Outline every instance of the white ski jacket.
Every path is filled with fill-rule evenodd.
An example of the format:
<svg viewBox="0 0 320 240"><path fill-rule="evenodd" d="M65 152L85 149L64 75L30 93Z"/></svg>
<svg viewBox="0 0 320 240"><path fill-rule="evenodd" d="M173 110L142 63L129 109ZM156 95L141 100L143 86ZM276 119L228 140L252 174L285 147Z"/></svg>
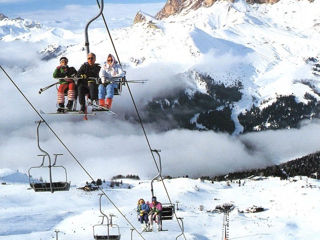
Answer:
<svg viewBox="0 0 320 240"><path fill-rule="evenodd" d="M125 74L122 70L120 64L117 63L113 55L109 53L108 58L112 57L112 61L111 63L105 62L100 70L99 75L103 84L107 82L113 82L113 80L116 80L112 78L120 78L125 76Z"/></svg>

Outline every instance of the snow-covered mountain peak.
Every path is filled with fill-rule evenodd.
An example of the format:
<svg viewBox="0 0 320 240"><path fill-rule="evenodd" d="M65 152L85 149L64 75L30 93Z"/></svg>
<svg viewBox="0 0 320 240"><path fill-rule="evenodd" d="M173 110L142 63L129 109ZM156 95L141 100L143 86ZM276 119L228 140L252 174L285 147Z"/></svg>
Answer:
<svg viewBox="0 0 320 240"><path fill-rule="evenodd" d="M24 33L28 33L33 30L35 29L39 29L42 27L41 24L37 23L37 22L20 18L11 19L2 14L0 16L0 37L4 40L9 40L18 36Z"/></svg>
<svg viewBox="0 0 320 240"><path fill-rule="evenodd" d="M9 17L7 17L7 16L1 13L0 14L0 20L2 20Z"/></svg>

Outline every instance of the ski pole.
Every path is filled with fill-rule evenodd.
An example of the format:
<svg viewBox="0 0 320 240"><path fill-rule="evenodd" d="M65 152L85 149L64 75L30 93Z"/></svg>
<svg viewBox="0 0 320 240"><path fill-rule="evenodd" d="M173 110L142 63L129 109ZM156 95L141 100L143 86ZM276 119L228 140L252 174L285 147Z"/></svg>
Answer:
<svg viewBox="0 0 320 240"><path fill-rule="evenodd" d="M57 83L54 83L46 87L42 88L40 88L39 93L40 94L44 91L58 84L60 82L55 82Z"/></svg>

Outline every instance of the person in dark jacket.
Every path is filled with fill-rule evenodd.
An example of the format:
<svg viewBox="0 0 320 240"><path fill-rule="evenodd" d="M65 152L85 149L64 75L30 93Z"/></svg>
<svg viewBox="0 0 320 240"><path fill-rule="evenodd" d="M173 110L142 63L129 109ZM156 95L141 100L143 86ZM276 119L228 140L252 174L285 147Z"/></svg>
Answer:
<svg viewBox="0 0 320 240"><path fill-rule="evenodd" d="M64 106L65 99L64 94L67 92L68 101L67 106L67 110L72 110L72 108L74 101L76 97L75 87L75 83L72 79L68 79L68 77L76 76L77 72L74 67L69 67L68 64L68 59L65 57L61 57L60 60L60 65L56 67L55 72L54 70L53 77L56 78L60 78L59 81L60 85L58 89L57 98L58 107L57 112L64 113L66 110Z"/></svg>
<svg viewBox="0 0 320 240"><path fill-rule="evenodd" d="M77 75L81 78L78 82L78 94L80 106L80 113L84 113L85 111L85 95L89 93L89 99L92 101L96 101L97 103L98 95L98 85L97 81L99 77L99 72L101 67L97 64L95 63L96 59L96 55L93 53L89 53L87 56L87 62L84 63L80 68Z"/></svg>

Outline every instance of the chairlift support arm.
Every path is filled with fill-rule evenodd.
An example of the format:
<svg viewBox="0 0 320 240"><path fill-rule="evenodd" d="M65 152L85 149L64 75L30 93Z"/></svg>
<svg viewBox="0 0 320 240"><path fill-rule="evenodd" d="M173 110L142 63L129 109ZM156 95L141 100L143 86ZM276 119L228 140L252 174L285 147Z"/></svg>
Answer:
<svg viewBox="0 0 320 240"><path fill-rule="evenodd" d="M154 196L153 183L156 179L162 175L162 168L161 157L159 153L160 152L162 151L160 150L153 149L152 152L154 152L158 155L159 165L159 167L157 163L156 162L157 168L159 171L157 175L152 179L151 184L151 192L153 198Z"/></svg>
<svg viewBox="0 0 320 240"><path fill-rule="evenodd" d="M184 227L183 218L180 217L176 219L180 220L181 224L182 228L181 226L182 231L181 234L176 237L176 240L181 236L184 234Z"/></svg>
<svg viewBox="0 0 320 240"><path fill-rule="evenodd" d="M41 119L39 122L38 120L37 133L37 143L39 150L45 154L48 158L49 164L48 163L49 172L50 188L51 193L53 193L54 192L52 184L52 171L51 166L52 168L51 162L51 158L49 154L40 147L40 143L39 130L40 126L43 121ZM45 157L46 156L43 156L43 162ZM43 166L43 163L42 164Z"/></svg>
<svg viewBox="0 0 320 240"><path fill-rule="evenodd" d="M94 21L100 16L102 15L104 7L104 0L101 0L100 11L97 16L96 16L90 20L87 24L85 28L85 43L87 54L89 54L90 53L89 44L88 29L90 24Z"/></svg>

